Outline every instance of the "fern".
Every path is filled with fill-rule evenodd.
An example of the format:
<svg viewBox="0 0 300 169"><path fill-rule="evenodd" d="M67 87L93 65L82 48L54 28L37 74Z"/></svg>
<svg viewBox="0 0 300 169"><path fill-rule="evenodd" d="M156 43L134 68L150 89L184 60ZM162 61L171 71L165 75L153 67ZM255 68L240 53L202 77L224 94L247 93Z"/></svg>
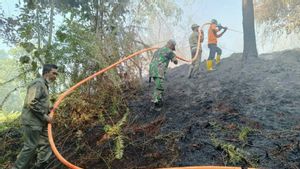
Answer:
<svg viewBox="0 0 300 169"><path fill-rule="evenodd" d="M120 135L116 137L115 144L115 148L114 150L115 156L117 159L121 159L123 156L124 148L124 144L123 137Z"/></svg>
<svg viewBox="0 0 300 169"><path fill-rule="evenodd" d="M126 113L123 117L117 124L113 126L107 125L104 126L104 131L110 136L116 135L120 135L121 133L121 128L125 123L127 120L128 113Z"/></svg>
<svg viewBox="0 0 300 169"><path fill-rule="evenodd" d="M252 129L247 127L243 127L245 128L242 128L240 133L239 134L239 140L245 142L247 141L248 136L251 131L252 133Z"/></svg>
<svg viewBox="0 0 300 169"><path fill-rule="evenodd" d="M124 144L123 137L121 132L121 128L125 123L127 120L128 113L127 112L117 124L113 126L107 125L104 126L104 131L110 136L116 136L115 141L115 145L114 150L115 158L117 159L121 159L123 156L124 148Z"/></svg>
<svg viewBox="0 0 300 169"><path fill-rule="evenodd" d="M246 161L252 166L256 166L255 162L249 161L246 156L247 156L247 153L241 149L240 149L233 145L232 144L223 142L219 140L213 136L212 136L211 140L214 146L221 149L222 150L228 154L228 162L235 164L235 165L242 162L242 161Z"/></svg>

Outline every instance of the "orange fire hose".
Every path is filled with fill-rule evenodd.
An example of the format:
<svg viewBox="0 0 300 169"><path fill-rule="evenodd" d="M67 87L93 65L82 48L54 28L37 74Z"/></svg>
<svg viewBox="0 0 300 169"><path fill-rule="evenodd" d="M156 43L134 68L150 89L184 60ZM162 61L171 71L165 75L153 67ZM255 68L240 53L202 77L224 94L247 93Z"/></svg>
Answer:
<svg viewBox="0 0 300 169"><path fill-rule="evenodd" d="M135 56L143 53L149 51L157 49L159 47L150 47L152 48L147 48L139 51L122 59L107 67L101 70L86 78L79 82L75 85L70 88L59 96L59 97L55 103L52 110L51 109L50 116L53 117L54 115L54 113L57 108L64 98L68 95L74 90L84 83L105 72L115 67L119 64ZM51 148L56 156L63 164L72 169L81 169L81 168L71 163L64 158L58 151L55 145L52 133L52 126L50 122L48 125L48 135ZM181 57L177 56L178 59L189 62L190 61Z"/></svg>
<svg viewBox="0 0 300 169"><path fill-rule="evenodd" d="M241 167L237 167L223 166L191 166L189 167L179 167L163 168L158 168L161 169L242 169ZM246 168L249 169L256 169L254 168Z"/></svg>
<svg viewBox="0 0 300 169"><path fill-rule="evenodd" d="M56 109L57 109L62 100L74 90L84 83L105 72L115 67L121 63L127 60L132 58L137 55L141 54L145 52L157 49L159 47L150 47L152 48L147 48L134 53L126 57L103 69L84 79L73 86L60 95L56 102L55 103L49 115L51 117L53 117ZM48 122L48 136L50 145L53 152L58 159L60 161L66 166L71 169L82 169L82 168L75 165L66 160L59 152L56 147L54 141L52 133L52 124ZM217 167L210 166L206 166L208 167L202 166L204 167L182 167L180 168L191 169L223 169L225 167L221 167L215 166ZM201 43L199 39L200 39L201 33L200 33L198 38L198 42L197 51L195 56L197 56L198 52ZM178 56L175 57L179 59L180 60L188 62L192 62L192 60L188 60L182 57ZM225 168L228 169L239 169L236 167L228 167L230 168ZM177 167L173 168L163 168L166 169L180 169ZM205 23L203 26L206 25Z"/></svg>
<svg viewBox="0 0 300 169"><path fill-rule="evenodd" d="M145 52L157 49L157 47L150 47L152 48L147 48L139 51L124 58L107 67L103 69L84 79L76 84L60 95L56 102L55 103L52 110L51 109L50 116L52 117L54 116L54 112L58 107L62 100L74 90L84 83L105 72L115 67L119 64L135 56ZM48 133L49 141L51 148L53 152L56 156L63 164L72 169L83 169L73 164L68 161L60 154L55 145L52 133L52 127L51 123L48 123Z"/></svg>
<svg viewBox="0 0 300 169"><path fill-rule="evenodd" d="M205 26L210 24L211 23L206 23L202 25L201 28L199 26L198 33L198 38L197 49L195 54L192 58L190 62L194 62L196 60L200 50L201 42L201 38L203 35L202 36L202 31L204 27ZM201 55L199 59L201 62Z"/></svg>

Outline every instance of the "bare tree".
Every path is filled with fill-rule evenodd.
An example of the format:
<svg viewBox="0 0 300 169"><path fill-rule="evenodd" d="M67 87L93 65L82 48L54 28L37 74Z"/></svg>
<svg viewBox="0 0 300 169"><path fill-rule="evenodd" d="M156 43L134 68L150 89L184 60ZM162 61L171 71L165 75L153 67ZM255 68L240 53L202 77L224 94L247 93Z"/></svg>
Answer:
<svg viewBox="0 0 300 169"><path fill-rule="evenodd" d="M254 15L253 0L243 0L243 5L242 9L243 13L243 25L244 39L244 43L243 58L246 60L248 60L252 58L257 58L258 56L258 54L256 44L255 30L254 23Z"/></svg>
<svg viewBox="0 0 300 169"><path fill-rule="evenodd" d="M255 0L254 2L255 18L256 23L260 26L261 25L264 30L265 35L273 34L274 32L279 34L280 35L289 34L294 32L295 33L299 33L300 31L300 19L299 21L300 13L300 1L298 0L275 0L277 1L271 0Z"/></svg>

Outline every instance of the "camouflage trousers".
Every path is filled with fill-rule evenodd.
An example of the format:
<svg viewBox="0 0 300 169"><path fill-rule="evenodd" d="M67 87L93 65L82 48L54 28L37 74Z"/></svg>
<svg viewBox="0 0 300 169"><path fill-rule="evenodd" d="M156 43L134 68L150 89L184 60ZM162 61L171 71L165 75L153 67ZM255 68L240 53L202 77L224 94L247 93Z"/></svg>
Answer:
<svg viewBox="0 0 300 169"><path fill-rule="evenodd" d="M46 168L45 164L46 165L52 153L48 139L47 132L47 127L44 127L41 131L40 127L39 129L35 129L34 127L24 125L23 128L23 134L24 144L22 149L18 156L13 168L11 169L26 169L30 168L29 164L31 160L35 155L36 151L37 153L37 161L35 164L35 168Z"/></svg>
<svg viewBox="0 0 300 169"><path fill-rule="evenodd" d="M192 60L193 58L192 64L191 63L188 74L189 79L196 71L199 71L201 59L201 55L202 51L200 48L197 56L195 56L197 49L198 48L192 48L191 50ZM195 57L197 58L194 59L194 57Z"/></svg>
<svg viewBox="0 0 300 169"><path fill-rule="evenodd" d="M152 102L157 103L162 102L163 95L164 89L164 79L162 78L157 77L153 77L153 78L155 85L155 86L153 94Z"/></svg>

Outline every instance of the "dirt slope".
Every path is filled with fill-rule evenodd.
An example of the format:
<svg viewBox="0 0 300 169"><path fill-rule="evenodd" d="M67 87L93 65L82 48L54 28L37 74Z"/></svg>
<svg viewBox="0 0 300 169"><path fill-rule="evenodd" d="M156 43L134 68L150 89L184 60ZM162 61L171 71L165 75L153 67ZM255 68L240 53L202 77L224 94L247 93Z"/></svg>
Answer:
<svg viewBox="0 0 300 169"><path fill-rule="evenodd" d="M216 71L207 73L204 69L204 65L201 66L202 70L193 79L187 79L186 74L188 70L188 65L183 65L168 71L165 94L165 104L163 109L159 112L152 110L150 102L153 86L146 84L137 95L137 99L129 104L133 112L131 119L132 126L136 126L132 136L140 141L144 139L145 146L140 148L135 165L147 168L155 167L197 165L234 165L239 166L243 165L270 168L274 169L279 168L284 169L300 168L300 149L299 145L300 137L300 49L294 49L281 52L260 55L259 59L255 60L251 63L244 63L240 54L234 54L230 57L222 60ZM130 152L133 148L128 147L127 151Z"/></svg>

